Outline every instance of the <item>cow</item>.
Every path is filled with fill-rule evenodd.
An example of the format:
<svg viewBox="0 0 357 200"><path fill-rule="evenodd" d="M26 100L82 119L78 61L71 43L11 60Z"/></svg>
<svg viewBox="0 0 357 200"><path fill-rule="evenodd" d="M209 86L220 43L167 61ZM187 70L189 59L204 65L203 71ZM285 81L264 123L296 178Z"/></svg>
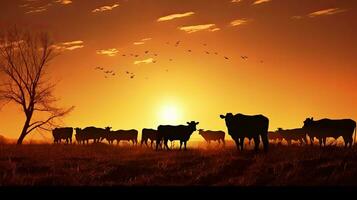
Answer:
<svg viewBox="0 0 357 200"><path fill-rule="evenodd" d="M300 145L307 144L306 132L307 131L301 128L291 129L285 130L281 128L277 128L279 129L275 132L278 134L279 134L281 138L286 140L289 146L290 144L291 146L292 141L295 140L300 142Z"/></svg>
<svg viewBox="0 0 357 200"><path fill-rule="evenodd" d="M52 130L53 137L54 139L54 143L61 143L62 138L63 139L66 140L66 143L72 143L73 128L69 127L64 127L66 128L56 128Z"/></svg>
<svg viewBox="0 0 357 200"><path fill-rule="evenodd" d="M326 146L326 138L328 137L332 137L336 139L342 136L343 139L345 144L345 147L352 147L353 139L353 132L355 132L355 142L356 140L356 123L354 120L350 119L334 119L336 120L328 119L323 119L315 121L314 120L313 118L307 118L304 122L303 128L309 136L310 138L311 145L313 146L314 138L316 137L319 141L320 147L323 146L321 145Z"/></svg>
<svg viewBox="0 0 357 200"><path fill-rule="evenodd" d="M200 122L190 121L192 122L187 122L188 125L180 125L176 126L168 125L162 125L158 126L158 136L156 140L156 149L157 151L161 140L165 141L164 142L164 148L165 146L167 150L171 150L168 146L168 141L171 140L169 141L179 140L180 142L180 151L182 147L182 144L184 144L184 149L187 150L187 142L194 131L196 131L196 127L199 123Z"/></svg>
<svg viewBox="0 0 357 200"><path fill-rule="evenodd" d="M234 115L232 113L228 113L225 115L220 115L220 119L224 119L228 130L228 133L236 143L237 149L243 150L244 138L253 138L255 145L255 151L258 151L260 142L259 135L262 140L265 152L267 152L269 147L268 134L269 123L269 119L262 115L257 115L251 116L242 114L238 114Z"/></svg>
<svg viewBox="0 0 357 200"><path fill-rule="evenodd" d="M225 132L221 131L215 131L199 129L199 135L201 135L209 145L211 141L218 141L219 145L220 144L221 140L224 147L225 145Z"/></svg>
<svg viewBox="0 0 357 200"><path fill-rule="evenodd" d="M282 135L276 131L269 131L268 134L269 140L272 140L274 142L281 142L283 139Z"/></svg>
<svg viewBox="0 0 357 200"><path fill-rule="evenodd" d="M151 147L153 146L153 142L156 141L157 135L157 130L152 129L148 129L144 128L143 130L142 128L142 133L141 146L145 143L148 148L148 144L147 143L149 139L151 142Z"/></svg>
<svg viewBox="0 0 357 200"><path fill-rule="evenodd" d="M107 133L108 134L110 131L111 127L107 127L103 129L104 128L99 128L91 126L92 127L87 127L83 129L76 128L76 137L77 139L77 134L79 134L78 137L83 143L87 142L88 145L89 141L89 140L93 140L93 143L98 143L104 139Z"/></svg>
<svg viewBox="0 0 357 200"><path fill-rule="evenodd" d="M78 144L83 144L85 143L83 130L80 128L75 128L76 133L75 136L76 140Z"/></svg>
<svg viewBox="0 0 357 200"><path fill-rule="evenodd" d="M111 131L105 135L105 139L110 143L108 144L114 144L112 143L116 140L117 141L117 145L119 145L120 141L131 141L135 146L138 142L137 139L138 135L138 131L133 129L131 130L123 130Z"/></svg>

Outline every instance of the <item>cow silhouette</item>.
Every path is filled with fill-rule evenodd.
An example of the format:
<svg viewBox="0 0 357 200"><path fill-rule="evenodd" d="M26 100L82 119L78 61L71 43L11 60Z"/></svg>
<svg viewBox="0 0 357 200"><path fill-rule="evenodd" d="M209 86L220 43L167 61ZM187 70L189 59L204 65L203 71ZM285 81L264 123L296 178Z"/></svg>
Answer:
<svg viewBox="0 0 357 200"><path fill-rule="evenodd" d="M276 142L280 143L283 139L282 135L278 132L276 131L269 131L268 133L268 137L270 141Z"/></svg>
<svg viewBox="0 0 357 200"><path fill-rule="evenodd" d="M130 129L132 130L121 130L111 131L105 134L105 135L102 139L102 140L105 139L110 143L108 144L114 144L112 143L116 140L117 141L117 145L119 145L120 141L125 141L132 142L134 146L135 145L138 143L137 139L138 135L138 131L134 129Z"/></svg>
<svg viewBox="0 0 357 200"><path fill-rule="evenodd" d="M168 125L162 125L158 126L158 136L156 142L156 149L157 151L161 140L165 141L164 142L164 148L165 146L167 150L171 150L168 146L168 141L171 140L169 141L179 140L180 142L180 151L182 147L182 144L184 144L184 149L187 150L187 142L194 131L196 131L196 127L199 123L200 122L190 121L192 122L187 122L188 125L180 125L176 126Z"/></svg>
<svg viewBox="0 0 357 200"><path fill-rule="evenodd" d="M93 140L93 143L98 143L103 140L110 131L111 127L101 128L93 127L95 126L91 126L83 129L77 128L76 129L76 139L79 143L83 143L83 144L87 143L88 144L90 140ZM77 140L78 139L80 140Z"/></svg>
<svg viewBox="0 0 357 200"><path fill-rule="evenodd" d="M253 138L255 145L255 151L259 151L260 137L261 137L264 147L264 151L268 151L269 145L268 137L269 119L262 115L256 115L252 116L240 114L233 115L232 113L228 113L225 115L220 115L220 118L225 119L226 124L228 131L228 133L236 143L237 149L243 150L244 138Z"/></svg>
<svg viewBox="0 0 357 200"><path fill-rule="evenodd" d="M66 141L67 145L69 143L71 144L72 142L73 128L69 127L65 127L63 128L56 128L52 130L53 137L54 139L54 143L61 143L62 139Z"/></svg>
<svg viewBox="0 0 357 200"><path fill-rule="evenodd" d="M219 145L222 140L223 147L224 145L225 147L225 133L222 131L215 131L199 129L199 135L201 135L209 145L211 141L218 141Z"/></svg>
<svg viewBox="0 0 357 200"><path fill-rule="evenodd" d="M293 140L301 142L300 143L300 145L307 144L307 137L306 130L302 129L303 128L289 129L285 130L281 128L277 128L279 129L275 132L280 135L281 138L286 140L289 146L290 145L291 145Z"/></svg>
<svg viewBox="0 0 357 200"><path fill-rule="evenodd" d="M336 139L342 136L342 137L344 141L345 147L351 147L353 142L353 132L355 132L355 142L356 140L356 123L354 120L350 119L339 119L335 120L329 119L323 119L315 121L314 120L313 118L307 118L304 122L303 129L306 131L310 138L311 145L313 146L314 138L316 137L319 141L320 147L322 146L326 146L326 138L328 137L332 137Z"/></svg>
<svg viewBox="0 0 357 200"><path fill-rule="evenodd" d="M146 128L142 129L142 133L141 146L145 143L148 148L148 140L152 141L151 142L150 148L151 147L153 147L154 140L155 142L157 138L157 130L153 129L149 129Z"/></svg>

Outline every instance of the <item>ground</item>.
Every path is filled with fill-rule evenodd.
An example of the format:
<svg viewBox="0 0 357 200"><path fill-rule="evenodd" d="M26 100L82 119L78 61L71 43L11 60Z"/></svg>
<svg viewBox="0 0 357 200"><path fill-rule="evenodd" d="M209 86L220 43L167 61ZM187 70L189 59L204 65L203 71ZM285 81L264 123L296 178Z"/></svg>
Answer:
<svg viewBox="0 0 357 200"><path fill-rule="evenodd" d="M65 145L34 144L21 146L13 145L0 145L0 186L33 186L37 185L54 186L130 186L134 185L145 186L176 186L207 185L224 186L228 185L239 186L319 186L324 185L357 186L357 146L350 149L330 146L325 148L305 146L294 146L272 145L268 153L261 152L257 153L251 150L237 151L233 145L229 144L224 148L213 145L208 147L204 144L193 146L186 151L173 150L156 152L152 149L144 147L134 147L126 145L118 147L104 144L92 145Z"/></svg>

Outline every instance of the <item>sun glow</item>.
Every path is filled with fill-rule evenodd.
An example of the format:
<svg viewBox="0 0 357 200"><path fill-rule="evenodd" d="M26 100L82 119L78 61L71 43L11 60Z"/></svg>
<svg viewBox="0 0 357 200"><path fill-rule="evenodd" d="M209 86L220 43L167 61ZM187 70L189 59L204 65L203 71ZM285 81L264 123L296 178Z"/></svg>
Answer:
<svg viewBox="0 0 357 200"><path fill-rule="evenodd" d="M179 122L181 118L181 114L180 111L177 106L173 105L164 105L160 110L159 115L159 119L161 123L170 123L172 124L177 123Z"/></svg>

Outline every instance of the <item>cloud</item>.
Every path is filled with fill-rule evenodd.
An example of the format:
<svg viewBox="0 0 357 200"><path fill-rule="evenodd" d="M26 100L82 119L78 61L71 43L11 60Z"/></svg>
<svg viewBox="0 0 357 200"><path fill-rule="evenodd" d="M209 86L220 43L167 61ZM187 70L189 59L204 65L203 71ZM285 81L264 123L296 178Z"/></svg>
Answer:
<svg viewBox="0 0 357 200"><path fill-rule="evenodd" d="M143 64L149 64L154 62L154 59L152 58L148 58L148 59L136 61L134 61L134 65Z"/></svg>
<svg viewBox="0 0 357 200"><path fill-rule="evenodd" d="M310 13L309 15L308 13L308 17L312 17L311 18L319 16L324 16L331 15L347 11L345 9L335 8L329 8L331 9L326 9Z"/></svg>
<svg viewBox="0 0 357 200"><path fill-rule="evenodd" d="M58 0L54 2L64 5L67 5L73 3L72 0Z"/></svg>
<svg viewBox="0 0 357 200"><path fill-rule="evenodd" d="M49 4L39 6L29 5L31 4L22 5L22 7L28 9L25 13L25 14L38 13L44 12L47 11L50 6L52 6L52 4L51 3L47 3Z"/></svg>
<svg viewBox="0 0 357 200"><path fill-rule="evenodd" d="M145 38L140 41L148 41L153 39L151 38Z"/></svg>
<svg viewBox="0 0 357 200"><path fill-rule="evenodd" d="M269 2L272 0L257 0L252 4L255 5L256 5Z"/></svg>
<svg viewBox="0 0 357 200"><path fill-rule="evenodd" d="M145 38L143 39L142 39L139 41L132 43L135 45L141 45L145 44L146 41L149 41L153 39L151 38Z"/></svg>
<svg viewBox="0 0 357 200"><path fill-rule="evenodd" d="M179 29L188 33L194 33L200 31L206 30L210 30L215 29L213 28L217 25L213 24L201 24L203 25L199 25L187 26L179 27Z"/></svg>
<svg viewBox="0 0 357 200"><path fill-rule="evenodd" d="M83 48L84 46L84 42L80 40L76 41L65 42L54 45L53 46L56 50L61 51L69 50L70 51L77 49Z"/></svg>
<svg viewBox="0 0 357 200"><path fill-rule="evenodd" d="M241 0L233 0L230 2L234 3L238 3L243 1Z"/></svg>
<svg viewBox="0 0 357 200"><path fill-rule="evenodd" d="M249 21L250 20L244 19L235 19L237 20L233 20L230 24L232 26L238 26L247 24Z"/></svg>
<svg viewBox="0 0 357 200"><path fill-rule="evenodd" d="M221 30L220 28L215 28L208 30L211 32L215 32Z"/></svg>
<svg viewBox="0 0 357 200"><path fill-rule="evenodd" d="M115 8L119 7L119 4L115 4L111 6L107 5L108 6L103 6L99 8L92 10L93 13L99 12L110 11L114 9Z"/></svg>
<svg viewBox="0 0 357 200"><path fill-rule="evenodd" d="M146 43L144 42L135 42L132 44L137 45L142 45Z"/></svg>
<svg viewBox="0 0 357 200"><path fill-rule="evenodd" d="M191 16L195 14L194 12L187 12L185 13L173 14L159 18L157 21L159 22L172 20L174 19L187 17Z"/></svg>
<svg viewBox="0 0 357 200"><path fill-rule="evenodd" d="M73 3L73 1L71 0L52 0L51 3L43 4L47 1L44 2L40 0L26 0L24 4L19 5L20 8L22 8L26 9L25 14L37 13L41 13L46 11L55 4L67 5ZM47 2L49 2L48 0Z"/></svg>
<svg viewBox="0 0 357 200"><path fill-rule="evenodd" d="M111 57L117 56L115 55L119 52L118 51L116 48L112 48L110 49L102 50L98 50L95 52L99 55L105 55Z"/></svg>

